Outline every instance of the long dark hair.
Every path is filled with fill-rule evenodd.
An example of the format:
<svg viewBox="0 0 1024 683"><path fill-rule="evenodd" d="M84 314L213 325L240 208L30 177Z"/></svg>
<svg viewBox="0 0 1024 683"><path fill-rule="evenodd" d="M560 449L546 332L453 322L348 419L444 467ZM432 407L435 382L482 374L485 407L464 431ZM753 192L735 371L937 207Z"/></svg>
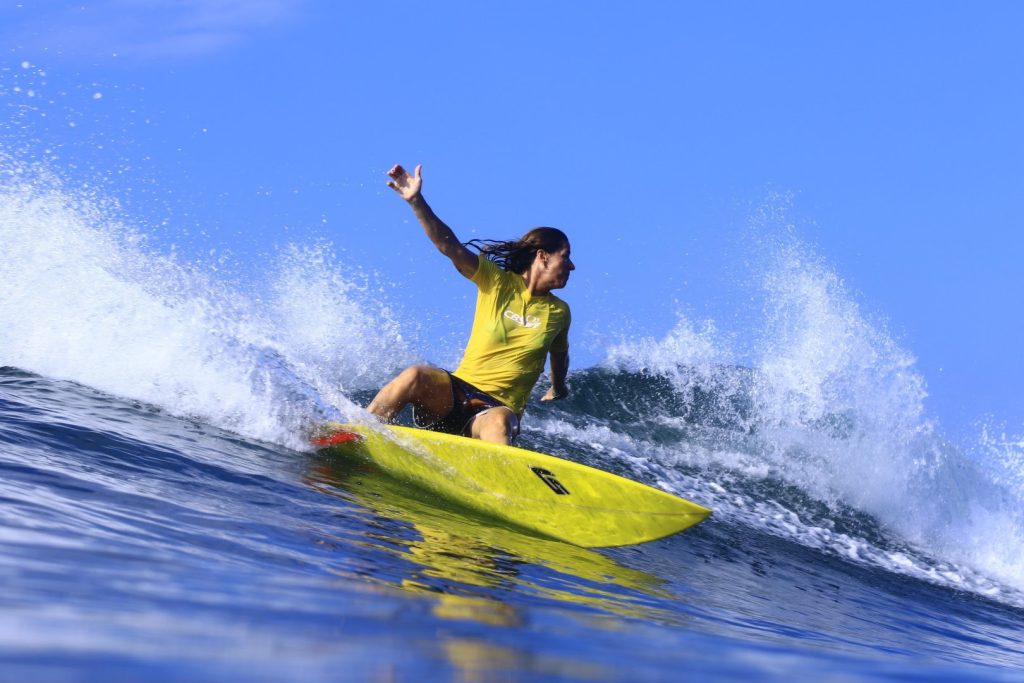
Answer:
<svg viewBox="0 0 1024 683"><path fill-rule="evenodd" d="M557 251L569 243L567 236L560 230L550 227L537 227L529 231L517 240L506 241L473 239L463 244L474 249L487 258L493 261L507 271L521 274L527 270L533 262L539 249L549 253Z"/></svg>

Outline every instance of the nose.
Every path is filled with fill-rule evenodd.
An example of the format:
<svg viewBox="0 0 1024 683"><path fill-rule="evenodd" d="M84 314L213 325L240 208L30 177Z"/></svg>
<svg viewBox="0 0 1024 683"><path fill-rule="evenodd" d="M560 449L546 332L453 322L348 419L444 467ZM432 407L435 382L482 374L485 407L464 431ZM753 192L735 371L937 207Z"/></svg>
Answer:
<svg viewBox="0 0 1024 683"><path fill-rule="evenodd" d="M569 271L572 271L576 269L575 265L574 264L571 259L568 262L568 267Z"/></svg>

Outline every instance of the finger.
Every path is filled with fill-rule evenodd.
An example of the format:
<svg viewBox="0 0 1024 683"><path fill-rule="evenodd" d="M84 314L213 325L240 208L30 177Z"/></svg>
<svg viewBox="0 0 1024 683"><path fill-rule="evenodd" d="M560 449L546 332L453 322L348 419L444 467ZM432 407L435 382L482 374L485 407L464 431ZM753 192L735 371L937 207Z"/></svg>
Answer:
<svg viewBox="0 0 1024 683"><path fill-rule="evenodd" d="M386 173L393 178L397 178L397 177L406 173L404 169L401 165L396 165Z"/></svg>
<svg viewBox="0 0 1024 683"><path fill-rule="evenodd" d="M397 184L393 181L389 181L386 185L396 191L400 191Z"/></svg>
<svg viewBox="0 0 1024 683"><path fill-rule="evenodd" d="M422 164L417 164L417 165L414 170L414 175L416 179L421 179L421 174Z"/></svg>

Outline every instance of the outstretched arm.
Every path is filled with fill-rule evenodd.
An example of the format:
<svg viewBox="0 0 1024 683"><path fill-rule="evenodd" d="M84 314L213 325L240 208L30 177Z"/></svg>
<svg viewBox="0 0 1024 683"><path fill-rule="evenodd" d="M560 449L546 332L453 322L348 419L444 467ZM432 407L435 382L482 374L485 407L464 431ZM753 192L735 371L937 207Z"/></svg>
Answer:
<svg viewBox="0 0 1024 683"><path fill-rule="evenodd" d="M391 179L387 184L408 202L428 237L439 251L450 259L460 273L467 278L472 278L476 272L479 264L478 256L464 246L457 238L449 226L441 221L422 197L421 190L422 186L421 165L417 165L412 176L402 166L396 165L388 173Z"/></svg>
<svg viewBox="0 0 1024 683"><path fill-rule="evenodd" d="M557 400L568 396L568 388L565 382L569 365L569 356L567 352L551 352L549 356L551 380L552 385L541 399L544 401Z"/></svg>

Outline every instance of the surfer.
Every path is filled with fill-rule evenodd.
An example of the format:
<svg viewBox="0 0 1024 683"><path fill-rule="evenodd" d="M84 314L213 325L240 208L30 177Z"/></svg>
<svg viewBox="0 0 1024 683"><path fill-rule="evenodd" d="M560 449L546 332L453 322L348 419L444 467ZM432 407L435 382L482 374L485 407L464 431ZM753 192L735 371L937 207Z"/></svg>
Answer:
<svg viewBox="0 0 1024 683"><path fill-rule="evenodd" d="M460 366L451 372L429 365L412 365L383 387L369 405L369 411L385 422L390 422L411 402L415 426L506 444L518 436L521 417L529 395L550 355L551 386L541 400L556 400L567 396L569 306L550 292L565 287L573 266L567 235L552 227L533 228L519 239L509 241L475 240L462 244L450 228L438 218L422 196L421 164L410 174L399 164L389 171L389 186L408 202L432 244L451 261L459 273L476 284L478 292L472 330Z"/></svg>

